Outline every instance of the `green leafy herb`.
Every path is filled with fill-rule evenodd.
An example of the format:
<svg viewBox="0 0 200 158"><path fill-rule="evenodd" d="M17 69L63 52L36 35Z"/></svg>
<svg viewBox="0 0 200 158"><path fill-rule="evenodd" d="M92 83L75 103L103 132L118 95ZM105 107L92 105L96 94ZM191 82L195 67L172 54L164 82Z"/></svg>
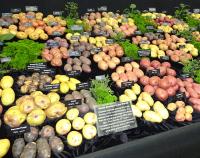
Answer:
<svg viewBox="0 0 200 158"><path fill-rule="evenodd" d="M20 40L16 42L7 42L6 45L3 49L1 55L0 53L0 57L10 57L11 59L11 61L1 64L0 63L0 68L8 69L11 68L18 70L22 70L26 68L26 67L29 63L42 62L43 62L43 60L39 58L43 49L44 49L45 45L40 43L29 40L25 39L27 40Z"/></svg>
<svg viewBox="0 0 200 158"><path fill-rule="evenodd" d="M154 30L150 30L146 27L149 26L154 26L155 28L156 24L150 17L148 17L142 16L141 12L137 10L136 11L136 6L135 4L131 4L129 8L124 10L124 13L128 15L128 16L134 20L134 22L136 25L139 31L140 30L142 33L151 32Z"/></svg>
<svg viewBox="0 0 200 158"><path fill-rule="evenodd" d="M15 36L15 35L8 33L9 34L4 34L0 35L0 40L1 42L10 40L14 38Z"/></svg>
<svg viewBox="0 0 200 158"><path fill-rule="evenodd" d="M183 68L183 72L189 74L190 74L191 77L198 83L200 83L200 60L199 60L193 59L195 60L191 60L186 63Z"/></svg>
<svg viewBox="0 0 200 158"><path fill-rule="evenodd" d="M96 100L98 104L102 104L111 103L117 101L117 97L114 94L114 93L109 86L110 79L107 77L104 78L106 79L98 80L92 80L92 82L90 90L92 94Z"/></svg>
<svg viewBox="0 0 200 158"><path fill-rule="evenodd" d="M78 4L74 2L67 2L66 6L65 4L65 9L67 13L67 18L74 19L78 19Z"/></svg>
<svg viewBox="0 0 200 158"><path fill-rule="evenodd" d="M184 4L180 4L179 6L175 11L175 17L179 19L181 19L185 21L189 13L189 6Z"/></svg>
<svg viewBox="0 0 200 158"><path fill-rule="evenodd" d="M128 40L123 41L119 42L119 43L122 47L124 50L126 56L129 57L133 58L135 60L139 60L140 58L138 54L139 47L135 44L129 42L131 41Z"/></svg>

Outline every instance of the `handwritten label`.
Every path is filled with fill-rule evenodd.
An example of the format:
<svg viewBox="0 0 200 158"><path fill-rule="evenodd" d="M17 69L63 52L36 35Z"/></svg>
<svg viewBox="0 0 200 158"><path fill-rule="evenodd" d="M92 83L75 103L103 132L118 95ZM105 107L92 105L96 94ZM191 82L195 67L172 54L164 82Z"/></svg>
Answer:
<svg viewBox="0 0 200 158"><path fill-rule="evenodd" d="M62 34L62 33L58 31L54 31L52 34L52 36L61 36Z"/></svg>
<svg viewBox="0 0 200 158"><path fill-rule="evenodd" d="M185 101L186 99L186 97L185 92L178 92L177 94L176 92L175 99L176 100L181 100Z"/></svg>
<svg viewBox="0 0 200 158"><path fill-rule="evenodd" d="M43 69L46 69L47 67L46 63L32 63L27 66L27 70L35 71L39 71Z"/></svg>
<svg viewBox="0 0 200 158"><path fill-rule="evenodd" d="M107 10L107 6L102 6L97 9L99 11L106 12Z"/></svg>
<svg viewBox="0 0 200 158"><path fill-rule="evenodd" d="M82 35L87 37L91 36L91 32L83 32Z"/></svg>
<svg viewBox="0 0 200 158"><path fill-rule="evenodd" d="M82 99L76 99L72 100L69 100L64 102L68 105L66 106L75 106L83 104L82 103Z"/></svg>
<svg viewBox="0 0 200 158"><path fill-rule="evenodd" d="M12 17L13 14L11 13L2 13L2 17Z"/></svg>
<svg viewBox="0 0 200 158"><path fill-rule="evenodd" d="M59 42L57 41L52 41L54 40L50 41L47 41L47 46L50 47L58 47L59 46Z"/></svg>
<svg viewBox="0 0 200 158"><path fill-rule="evenodd" d="M48 22L48 25L51 26L58 26L59 24L59 23L55 21L52 21Z"/></svg>
<svg viewBox="0 0 200 158"><path fill-rule="evenodd" d="M97 48L93 48L92 51L92 52L97 53L103 50L102 49L101 47L95 47Z"/></svg>
<svg viewBox="0 0 200 158"><path fill-rule="evenodd" d="M94 110L97 116L97 127L98 135L99 137L111 134L116 134L114 133L120 132L134 128L138 127L137 126L137 124L135 116L133 114L131 107L130 102L125 102L119 103L121 102L117 102L109 104L108 104L97 106L96 106Z"/></svg>
<svg viewBox="0 0 200 158"><path fill-rule="evenodd" d="M150 56L151 50L138 50L138 53L140 57L145 57Z"/></svg>
<svg viewBox="0 0 200 158"><path fill-rule="evenodd" d="M185 45L179 45L179 49L184 49L185 47Z"/></svg>
<svg viewBox="0 0 200 158"><path fill-rule="evenodd" d="M176 34L178 32L176 30L172 30L171 32L172 34Z"/></svg>
<svg viewBox="0 0 200 158"><path fill-rule="evenodd" d="M106 44L113 44L114 42L114 40L112 39L106 39Z"/></svg>
<svg viewBox="0 0 200 158"><path fill-rule="evenodd" d="M200 13L200 9L199 8L195 8L194 10L193 8L193 13Z"/></svg>
<svg viewBox="0 0 200 158"><path fill-rule="evenodd" d="M79 40L80 38L80 36L78 35L73 35L72 37L71 35L71 40Z"/></svg>
<svg viewBox="0 0 200 158"><path fill-rule="evenodd" d="M180 74L180 78L184 80L188 78L190 78L190 74Z"/></svg>
<svg viewBox="0 0 200 158"><path fill-rule="evenodd" d="M32 22L27 22L23 23L23 26L28 27L32 26Z"/></svg>
<svg viewBox="0 0 200 158"><path fill-rule="evenodd" d="M81 52L79 51L69 51L69 56L72 57L77 57L81 56Z"/></svg>
<svg viewBox="0 0 200 158"><path fill-rule="evenodd" d="M164 33L164 31L160 29L156 30L157 33Z"/></svg>
<svg viewBox="0 0 200 158"><path fill-rule="evenodd" d="M10 11L13 13L20 13L21 12L21 8L12 8Z"/></svg>
<svg viewBox="0 0 200 158"><path fill-rule="evenodd" d="M2 63L10 62L11 60L11 58L9 57L4 57L6 58L1 58L0 61Z"/></svg>
<svg viewBox="0 0 200 158"><path fill-rule="evenodd" d="M81 82L83 83L76 84L76 89L79 90L85 89L89 89L91 85L90 82Z"/></svg>
<svg viewBox="0 0 200 158"><path fill-rule="evenodd" d="M52 69L42 69L40 73L43 74L55 75L56 73L55 69L51 68Z"/></svg>
<svg viewBox="0 0 200 158"><path fill-rule="evenodd" d="M155 29L154 26L150 25L145 27L149 30L154 30Z"/></svg>
<svg viewBox="0 0 200 158"><path fill-rule="evenodd" d="M69 77L73 77L78 76L82 73L81 72L80 70L75 70L73 71L66 71L66 73Z"/></svg>
<svg viewBox="0 0 200 158"><path fill-rule="evenodd" d="M28 12L37 12L38 10L38 6L25 6L25 10Z"/></svg>
<svg viewBox="0 0 200 158"><path fill-rule="evenodd" d="M140 31L135 31L134 34L137 35L142 35L142 32Z"/></svg>
<svg viewBox="0 0 200 158"><path fill-rule="evenodd" d="M79 25L73 25L69 28L73 31L82 31L83 30L83 26Z"/></svg>
<svg viewBox="0 0 200 158"><path fill-rule="evenodd" d="M149 11L152 12L156 12L156 8L149 8Z"/></svg>
<svg viewBox="0 0 200 158"><path fill-rule="evenodd" d="M93 8L87 8L87 12L95 12L95 9Z"/></svg>
<svg viewBox="0 0 200 158"><path fill-rule="evenodd" d="M105 79L105 75L98 75L100 76L95 76L95 79L98 80L104 80Z"/></svg>
<svg viewBox="0 0 200 158"><path fill-rule="evenodd" d="M143 40L138 43L140 44L147 44L151 43L147 40Z"/></svg>
<svg viewBox="0 0 200 158"><path fill-rule="evenodd" d="M161 56L160 59L162 61L169 61L169 56Z"/></svg>

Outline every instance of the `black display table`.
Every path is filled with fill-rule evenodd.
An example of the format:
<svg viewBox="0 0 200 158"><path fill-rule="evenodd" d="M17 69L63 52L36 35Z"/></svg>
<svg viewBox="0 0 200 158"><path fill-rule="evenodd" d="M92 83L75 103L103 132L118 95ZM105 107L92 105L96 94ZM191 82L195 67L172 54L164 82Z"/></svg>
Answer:
<svg viewBox="0 0 200 158"><path fill-rule="evenodd" d="M116 146L80 157L81 158L200 158L200 151L199 153L200 147L199 148L200 142L200 123L196 123L191 125L179 128L158 134L140 139L132 141L128 143Z"/></svg>

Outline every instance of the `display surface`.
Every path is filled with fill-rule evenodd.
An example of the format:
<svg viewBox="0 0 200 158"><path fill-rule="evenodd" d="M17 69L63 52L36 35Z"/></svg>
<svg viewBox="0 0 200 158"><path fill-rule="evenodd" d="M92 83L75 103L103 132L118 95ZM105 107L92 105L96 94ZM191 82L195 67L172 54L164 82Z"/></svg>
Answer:
<svg viewBox="0 0 200 158"><path fill-rule="evenodd" d="M124 143L130 144L134 140L152 139L159 138L160 132L168 131L173 133L174 129L186 129L194 127L200 120L200 64L199 60L200 42L200 9L181 4L176 9L172 15L163 10L159 12L155 7L150 7L143 11L139 11L135 4L120 9L124 11L111 12L106 5L86 8L85 12L80 17L78 13L79 5L74 2L66 2L64 10L55 10L50 14L46 14L40 11L40 7L28 5L23 8L10 8L10 11L3 12L0 19L0 73L1 77L0 84L0 95L1 99L0 112L0 144L1 148L0 157L40 158L57 157L67 157L72 158L99 151ZM149 138L150 134L155 136Z"/></svg>

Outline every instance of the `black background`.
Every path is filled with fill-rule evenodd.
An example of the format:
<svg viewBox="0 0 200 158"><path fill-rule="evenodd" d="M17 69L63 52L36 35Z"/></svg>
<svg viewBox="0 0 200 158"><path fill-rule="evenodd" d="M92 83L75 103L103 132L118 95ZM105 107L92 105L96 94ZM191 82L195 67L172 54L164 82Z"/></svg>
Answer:
<svg viewBox="0 0 200 158"><path fill-rule="evenodd" d="M199 133L200 129L200 123L199 123L185 127L173 130L134 141L128 143L123 145L118 146L84 156L82 158L112 158L110 157L121 158L156 158L160 157L165 158L200 158L199 146L200 142L200 137ZM157 11L161 11L165 10L169 13L173 13L176 6L177 6L181 3L188 4L193 8L200 8L200 0L152 0L115 0L75 0L79 5L79 13L82 14L86 12L87 8L96 8L104 5L108 6L108 10L111 11L122 10L129 6L130 3L135 3L138 9L143 10L147 9L151 7L156 7ZM50 14L54 11L60 10L64 10L64 6L67 1L65 0L0 0L0 12L9 12L11 8L22 8L24 11L24 6L31 5L35 5L39 6L39 10L47 14Z"/></svg>
<svg viewBox="0 0 200 158"><path fill-rule="evenodd" d="M130 3L134 3L137 5L138 9L144 10L150 8L150 7L154 7L159 11L165 10L169 12L169 13L173 13L175 7L179 5L181 3L188 4L193 8L200 8L200 0L74 0L75 3L76 1L79 5L79 12L82 14L86 12L87 8L98 8L96 7L105 5L108 6L108 10L111 11L122 10L129 6ZM65 5L67 1L68 0L0 0L0 12L9 12L11 7L12 8L22 8L24 11L24 6L29 5L35 5L39 6L39 10L47 14L48 13L52 13L52 11L60 10L64 10Z"/></svg>

